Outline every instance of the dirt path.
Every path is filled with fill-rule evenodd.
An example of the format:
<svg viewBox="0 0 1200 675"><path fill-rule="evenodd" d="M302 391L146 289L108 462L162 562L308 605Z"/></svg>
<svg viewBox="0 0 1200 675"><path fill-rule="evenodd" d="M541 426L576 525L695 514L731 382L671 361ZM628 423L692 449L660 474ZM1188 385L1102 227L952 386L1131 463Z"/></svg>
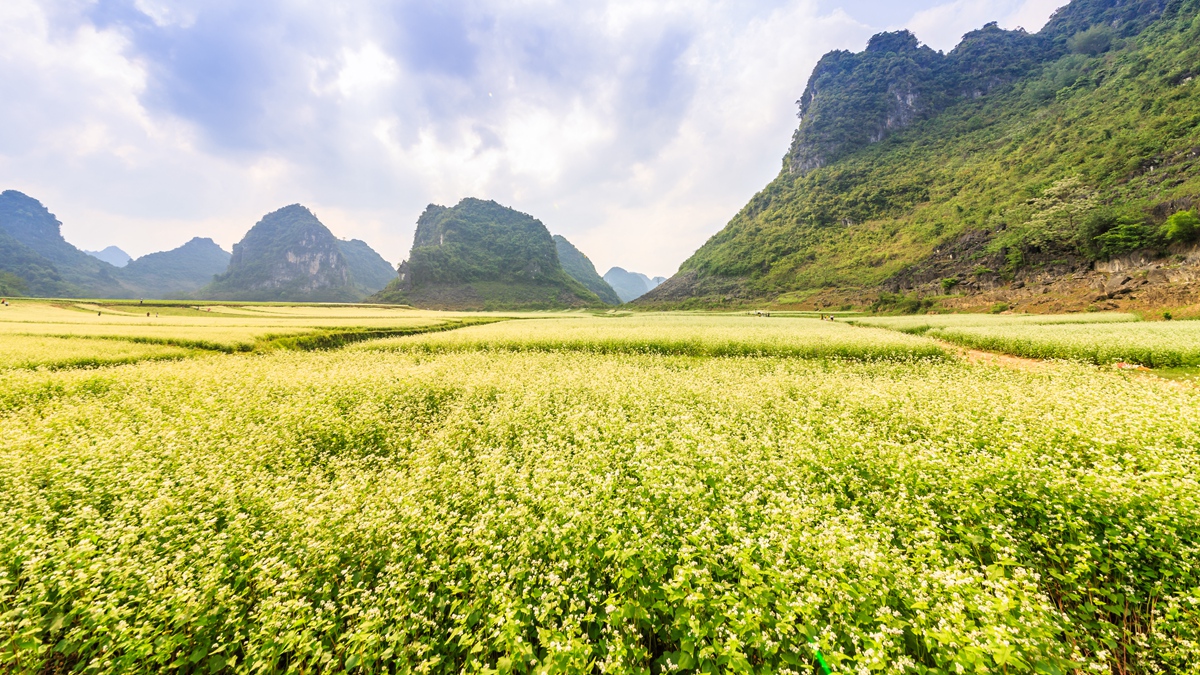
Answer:
<svg viewBox="0 0 1200 675"><path fill-rule="evenodd" d="M1054 362L966 348L949 342L934 340L941 346L950 352L958 355L969 363L976 364L998 365L1016 370L1032 372L1043 371L1053 367ZM1149 379L1181 388L1193 388L1200 386L1200 382L1163 376L1151 369L1139 368L1128 370L1117 370L1111 371L1122 375ZM1110 368L1097 366L1102 371Z"/></svg>
<svg viewBox="0 0 1200 675"><path fill-rule="evenodd" d="M957 354L966 361L973 364L982 364L999 365L1019 370L1035 371L1050 368L1053 364L1041 360L967 348L956 344L940 340L935 340L938 344L949 352Z"/></svg>

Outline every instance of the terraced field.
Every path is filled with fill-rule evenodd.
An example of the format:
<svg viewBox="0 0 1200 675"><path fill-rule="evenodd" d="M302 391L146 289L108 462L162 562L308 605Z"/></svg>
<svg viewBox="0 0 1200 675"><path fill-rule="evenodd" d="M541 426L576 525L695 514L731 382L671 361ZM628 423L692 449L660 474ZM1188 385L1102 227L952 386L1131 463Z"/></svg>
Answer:
<svg viewBox="0 0 1200 675"><path fill-rule="evenodd" d="M1196 673L1200 653L1200 393L1194 386L1063 361L1032 371L968 363L927 337L811 319L684 315L606 317L562 314L375 340L327 350L195 351L176 360L50 369L0 362L0 583L0 670L7 673L746 672L812 673L818 648L835 673ZM462 318L428 316L436 324Z"/></svg>

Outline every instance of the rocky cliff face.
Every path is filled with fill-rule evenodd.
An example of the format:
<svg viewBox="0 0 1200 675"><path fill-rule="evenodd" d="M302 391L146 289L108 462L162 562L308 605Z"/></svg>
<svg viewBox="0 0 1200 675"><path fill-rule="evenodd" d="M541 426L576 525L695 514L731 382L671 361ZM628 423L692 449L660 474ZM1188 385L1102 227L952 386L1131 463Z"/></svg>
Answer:
<svg viewBox="0 0 1200 675"><path fill-rule="evenodd" d="M355 289L350 268L340 250L338 240L308 209L298 204L293 204L263 217L233 249L228 270L196 294L201 297L213 299L278 301L356 301L364 295Z"/></svg>
<svg viewBox="0 0 1200 675"><path fill-rule="evenodd" d="M909 30L874 35L863 52L834 51L824 56L815 67L802 98L798 100L800 123L785 161L786 170L802 176L868 144L878 143L894 133L940 111L962 97L978 97L1021 77L1054 53L1053 44L1043 37L1030 35L1023 30L1005 31L993 23L965 35L959 46L947 56L921 44Z"/></svg>

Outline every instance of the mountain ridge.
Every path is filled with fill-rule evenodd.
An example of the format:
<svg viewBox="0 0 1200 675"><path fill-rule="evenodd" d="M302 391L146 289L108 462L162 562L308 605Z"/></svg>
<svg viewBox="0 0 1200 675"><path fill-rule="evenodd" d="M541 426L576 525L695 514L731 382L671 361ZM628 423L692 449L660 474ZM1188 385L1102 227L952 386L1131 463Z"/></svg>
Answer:
<svg viewBox="0 0 1200 675"><path fill-rule="evenodd" d="M1002 301L1036 310L1067 309L1132 301L1138 294L1097 300L1110 275L1096 264L1140 250L1153 251L1152 266L1186 265L1188 240L1166 238L1161 229L1167 218L1194 206L1200 193L1200 92L1197 88L1200 24L1197 0L1130 2L1076 0L1057 12L1036 36L985 25L939 61L956 77L984 59L987 72L1019 73L993 89L959 95L962 79L938 79L937 68L917 72L910 62L938 59L914 46L911 34L880 34L861 54L830 57L839 70L816 69L800 102L802 117L778 176L686 261L672 278L634 303L644 307L704 307L767 303L803 307L887 305L887 295L940 296L951 306L978 307L979 302ZM897 92L918 93L904 120L889 127L888 99ZM862 99L872 104L823 122L817 109L850 111L847 103ZM878 73L890 61L905 64L894 82ZM1063 302L1041 297L1040 289L1052 287ZM931 84L947 85L919 101ZM1055 286L1058 279L1075 276L1077 283ZM1175 300L1185 302L1195 294L1188 290ZM830 138L844 145L821 145Z"/></svg>

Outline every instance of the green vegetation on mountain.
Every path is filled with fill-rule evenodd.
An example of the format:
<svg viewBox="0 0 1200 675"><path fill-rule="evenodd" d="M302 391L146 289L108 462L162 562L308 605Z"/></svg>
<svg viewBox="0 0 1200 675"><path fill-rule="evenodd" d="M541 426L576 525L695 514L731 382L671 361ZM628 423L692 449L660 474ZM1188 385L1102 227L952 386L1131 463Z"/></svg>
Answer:
<svg viewBox="0 0 1200 675"><path fill-rule="evenodd" d="M293 204L266 215L234 247L228 270L196 293L197 297L221 300L334 302L354 302L365 295L356 289L349 265L343 256L337 239L308 209L298 204Z"/></svg>
<svg viewBox="0 0 1200 675"><path fill-rule="evenodd" d="M215 276L225 271L232 256L210 239L196 237L178 248L168 251L148 254L130 262L122 269L120 275L123 280L147 291L145 296L155 298L182 297L211 282Z"/></svg>
<svg viewBox="0 0 1200 675"><path fill-rule="evenodd" d="M419 218L409 259L399 265L397 278L370 300L378 302L404 304L427 308L454 309L547 309L601 305L597 295L566 273L560 264L554 240L544 225L533 217L490 201L468 198L451 208L430 204Z"/></svg>
<svg viewBox="0 0 1200 675"><path fill-rule="evenodd" d="M907 32L876 35L863 53L834 52L821 60L800 103L802 119L779 176L679 268L681 272L639 303L714 304L733 298L789 301L827 288L876 288L941 265L945 278L990 277L1002 282L1030 269L1074 261L1080 265L1141 249L1162 250L1194 241L1198 231L1179 213L1192 208L1200 194L1200 1L1132 2L1078 0L1060 10L1036 36L989 26L967 35L955 50L944 56L922 47Z"/></svg>
<svg viewBox="0 0 1200 675"><path fill-rule="evenodd" d="M396 268L362 240L338 240L338 247L350 270L354 287L364 296L370 295L386 287L388 283L397 277Z"/></svg>
<svg viewBox="0 0 1200 675"><path fill-rule="evenodd" d="M610 305L620 305L622 300L610 285L599 275L590 259L566 239L560 235L553 235L559 261L565 272L598 296L601 301Z"/></svg>
<svg viewBox="0 0 1200 675"><path fill-rule="evenodd" d="M61 235L61 223L37 200L15 190L7 190L0 194L0 269L22 279L30 296L60 296L129 297L129 290L122 285L117 276L118 268L87 254L68 243Z"/></svg>

